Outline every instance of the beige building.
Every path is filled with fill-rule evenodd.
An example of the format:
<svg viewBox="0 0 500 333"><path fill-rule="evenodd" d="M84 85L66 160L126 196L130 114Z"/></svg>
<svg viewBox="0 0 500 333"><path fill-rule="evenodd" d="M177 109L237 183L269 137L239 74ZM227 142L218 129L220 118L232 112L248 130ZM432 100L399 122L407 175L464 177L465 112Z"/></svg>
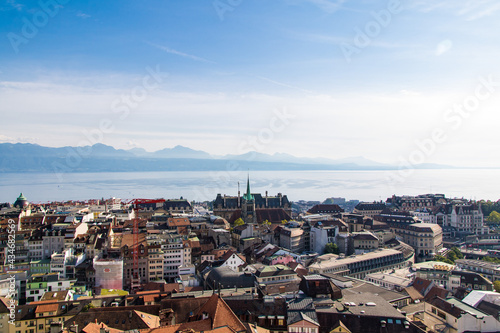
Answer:
<svg viewBox="0 0 500 333"><path fill-rule="evenodd" d="M353 211L354 214L359 214L373 218L375 216L380 214L386 207L385 203L381 202L374 202L370 203L366 202L362 202L357 205L356 206Z"/></svg>
<svg viewBox="0 0 500 333"><path fill-rule="evenodd" d="M404 242L411 246L415 249L415 256L417 260L426 258L427 257L431 257L438 253L442 248L442 229L438 224L422 223L415 223L411 224L403 223L388 223L392 231Z"/></svg>
<svg viewBox="0 0 500 333"><path fill-rule="evenodd" d="M148 277L149 281L163 280L164 263L163 259L164 257L164 253L161 249L161 246L157 245L153 245L148 247L148 264L149 262L148 271Z"/></svg>
<svg viewBox="0 0 500 333"><path fill-rule="evenodd" d="M359 253L368 252L376 250L379 246L379 239L375 235L367 231L356 233L352 233L352 239L354 251L358 254Z"/></svg>
<svg viewBox="0 0 500 333"><path fill-rule="evenodd" d="M319 274L330 273L344 276L347 275L357 278L363 279L369 273L377 272L406 267L410 265L411 261L406 261L403 254L401 251L393 249L379 249L369 253L358 255L352 255L348 257L344 257L331 254L326 254L319 256L315 262L309 266L308 265L309 274Z"/></svg>

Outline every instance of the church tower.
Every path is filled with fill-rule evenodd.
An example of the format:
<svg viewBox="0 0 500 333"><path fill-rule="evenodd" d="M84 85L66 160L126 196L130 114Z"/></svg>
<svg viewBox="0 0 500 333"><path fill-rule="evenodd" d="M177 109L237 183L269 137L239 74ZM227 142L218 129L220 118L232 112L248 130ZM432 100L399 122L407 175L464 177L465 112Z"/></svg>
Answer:
<svg viewBox="0 0 500 333"><path fill-rule="evenodd" d="M247 188L246 192L243 196L241 214L241 218L244 220L246 224L257 223L257 218L255 210L255 201L254 197L251 193L250 190L249 177L248 175L247 182Z"/></svg>

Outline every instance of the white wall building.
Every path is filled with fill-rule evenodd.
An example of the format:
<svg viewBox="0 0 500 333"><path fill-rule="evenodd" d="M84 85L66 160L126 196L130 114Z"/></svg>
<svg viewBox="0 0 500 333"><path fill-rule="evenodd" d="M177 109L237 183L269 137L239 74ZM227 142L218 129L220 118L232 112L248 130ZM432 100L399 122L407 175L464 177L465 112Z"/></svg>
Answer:
<svg viewBox="0 0 500 333"><path fill-rule="evenodd" d="M163 252L163 275L164 279L168 282L173 282L178 276L179 270L179 266L183 266L192 264L191 255L191 249L188 244L189 243L183 241L182 237L176 235L168 234L164 234L164 243L162 243L161 248Z"/></svg>
<svg viewBox="0 0 500 333"><path fill-rule="evenodd" d="M336 237L339 232L338 226L323 226L319 221L315 227L311 227L310 236L310 241L311 247L313 251L323 255L326 244L331 243L336 243Z"/></svg>

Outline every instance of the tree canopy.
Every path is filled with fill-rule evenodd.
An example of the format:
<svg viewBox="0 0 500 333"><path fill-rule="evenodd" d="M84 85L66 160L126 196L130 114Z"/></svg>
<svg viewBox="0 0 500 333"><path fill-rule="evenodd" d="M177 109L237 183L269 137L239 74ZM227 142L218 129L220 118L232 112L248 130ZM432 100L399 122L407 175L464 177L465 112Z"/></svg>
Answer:
<svg viewBox="0 0 500 333"><path fill-rule="evenodd" d="M486 200L488 201L482 200L480 202L481 205L481 209L484 215L484 216L488 216L494 211L500 212L500 200L495 202L494 201Z"/></svg>
<svg viewBox="0 0 500 333"><path fill-rule="evenodd" d="M234 225L235 227L240 226L246 223L244 221L242 218L237 218L239 219L235 220Z"/></svg>
<svg viewBox="0 0 500 333"><path fill-rule="evenodd" d="M500 223L500 213L499 213L496 211L492 211L489 215L486 220L487 222L496 223Z"/></svg>
<svg viewBox="0 0 500 333"><path fill-rule="evenodd" d="M481 259L484 261L489 262L497 264L500 264L500 259L495 257L492 257L486 256Z"/></svg>
<svg viewBox="0 0 500 333"><path fill-rule="evenodd" d="M450 264L455 264L456 259L463 259L464 257L459 248L455 247L454 247L450 249L450 250L446 255L446 257L440 255L436 255L434 259L434 260L444 262Z"/></svg>
<svg viewBox="0 0 500 333"><path fill-rule="evenodd" d="M331 243L327 243L325 246L324 251L325 255L326 253L330 253L337 254L337 256L340 252L338 247L337 244Z"/></svg>

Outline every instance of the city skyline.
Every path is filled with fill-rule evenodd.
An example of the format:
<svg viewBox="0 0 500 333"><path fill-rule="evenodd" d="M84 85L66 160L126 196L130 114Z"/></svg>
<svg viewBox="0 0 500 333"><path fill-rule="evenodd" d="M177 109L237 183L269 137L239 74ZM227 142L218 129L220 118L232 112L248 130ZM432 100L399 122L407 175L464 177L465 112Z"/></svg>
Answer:
<svg viewBox="0 0 500 333"><path fill-rule="evenodd" d="M68 1L27 2L10 0L0 7L0 56L1 142L28 142L50 147L77 146L100 142L121 149L139 147L151 151L181 145L215 155L238 154L253 151L267 154L284 153L296 156L338 159L359 156L379 162L398 165L402 160L474 167L500 167L500 160L490 152L497 148L493 136L498 116L500 78L496 57L500 48L494 41L500 6L493 1L469 2L461 5L450 1L420 1L408 4L401 1L285 0L273 2L219 0L186 4L160 1L108 3L91 1L84 4Z"/></svg>

